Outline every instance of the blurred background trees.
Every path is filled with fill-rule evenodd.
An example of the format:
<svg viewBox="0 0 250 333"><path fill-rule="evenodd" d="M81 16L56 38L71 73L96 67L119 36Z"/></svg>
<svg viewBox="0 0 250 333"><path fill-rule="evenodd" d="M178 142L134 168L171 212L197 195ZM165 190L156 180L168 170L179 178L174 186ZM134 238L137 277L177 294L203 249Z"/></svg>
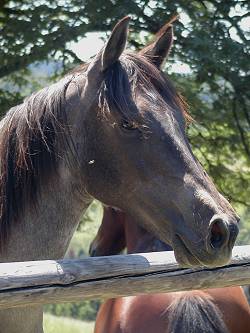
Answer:
<svg viewBox="0 0 250 333"><path fill-rule="evenodd" d="M130 47L137 49L147 42L160 27L176 13L180 13L180 20L175 23L175 43L165 70L185 97L190 105L190 113L196 121L189 127L188 132L194 151L219 188L240 212L243 221L240 242L249 242L250 238L250 138L249 89L250 85L249 74L249 29L249 1L241 0L168 0L104 0L59 0L55 1L37 0L0 0L0 114L3 115L12 106L20 103L25 96L58 78L73 66L80 63L88 44L80 56L73 51L71 41L77 42L90 32L109 32L116 22L125 15L131 15ZM96 220L93 216L87 220ZM185 71L179 69L185 67Z"/></svg>

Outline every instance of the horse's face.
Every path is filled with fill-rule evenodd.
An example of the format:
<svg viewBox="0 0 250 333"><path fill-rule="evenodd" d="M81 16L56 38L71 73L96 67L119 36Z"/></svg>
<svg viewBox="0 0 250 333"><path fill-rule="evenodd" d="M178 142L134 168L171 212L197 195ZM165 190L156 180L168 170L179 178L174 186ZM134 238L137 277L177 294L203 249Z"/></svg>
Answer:
<svg viewBox="0 0 250 333"><path fill-rule="evenodd" d="M88 193L110 206L116 206L126 212L159 238L172 246L178 262L185 266L203 265L210 266L224 265L228 262L238 231L236 215L229 203L219 193L199 163L193 155L185 134L185 120L180 99L160 70L160 66L170 47L172 40L172 25L165 26L154 43L143 50L139 56L127 54L121 56L126 39L127 23L126 18L116 26L105 48L89 67L87 74L88 83L84 93L85 98L92 84L99 85L96 91L101 92L101 97L93 101L92 106L85 116L85 142L83 168ZM150 63L145 56L151 56Z"/></svg>

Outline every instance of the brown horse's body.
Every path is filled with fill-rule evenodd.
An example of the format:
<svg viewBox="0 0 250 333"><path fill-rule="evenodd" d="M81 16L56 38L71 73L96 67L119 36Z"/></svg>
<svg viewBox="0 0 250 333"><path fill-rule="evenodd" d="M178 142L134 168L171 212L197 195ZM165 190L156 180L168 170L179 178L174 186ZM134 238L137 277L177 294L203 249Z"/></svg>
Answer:
<svg viewBox="0 0 250 333"><path fill-rule="evenodd" d="M192 302L194 298L199 297L205 301L211 297L212 302L217 305L222 314L223 319L230 333L250 333L250 315L248 303L241 287L230 287L226 288L219 288L200 291L196 291L178 292L136 296L107 300L101 307L96 320L95 333L168 333L169 315L168 309L172 302L176 302L178 298L185 297L187 302ZM185 327L182 331L185 332Z"/></svg>
<svg viewBox="0 0 250 333"><path fill-rule="evenodd" d="M95 333L182 333L197 332L208 333L212 332L221 333L225 332L236 333L250 333L250 310L247 300L241 287L229 287L195 291L177 292L135 296L108 300L101 306L96 320ZM96 237L91 247L92 254L99 255L104 255L113 254L122 250L126 245L129 253L142 251L167 250L167 246L143 230L123 213L106 207L102 224Z"/></svg>

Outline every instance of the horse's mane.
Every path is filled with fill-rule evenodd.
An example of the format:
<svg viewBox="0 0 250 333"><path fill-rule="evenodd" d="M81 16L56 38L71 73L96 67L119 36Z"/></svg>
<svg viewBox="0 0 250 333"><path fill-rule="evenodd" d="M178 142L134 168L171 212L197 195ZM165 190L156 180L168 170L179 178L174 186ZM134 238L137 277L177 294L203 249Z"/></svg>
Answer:
<svg viewBox="0 0 250 333"><path fill-rule="evenodd" d="M16 220L23 211L26 203L32 204L36 204L37 197L41 182L48 178L52 171L56 170L59 152L55 148L56 142L61 139L65 144L68 137L65 132L67 129L67 123L66 114L64 111L65 91L70 81L68 78L57 83L45 88L25 99L23 103L10 109L0 124L0 247L3 245L8 235L11 219Z"/></svg>
<svg viewBox="0 0 250 333"><path fill-rule="evenodd" d="M79 67L63 80L32 95L24 100L22 104L12 108L2 120L0 124L0 248L7 239L12 220L17 220L23 211L26 204L36 205L41 183L48 181L50 175L57 170L59 152L57 143L60 139L60 144L68 145L71 139L70 134L67 130L67 119L65 109L65 94L67 87L76 73L87 71L88 65ZM124 119L131 120L138 124L143 124L144 118L129 101L131 96L136 100L138 94L144 93L151 109L157 99L158 110L161 105L165 108L178 108L187 117L184 101L164 75L144 56L126 53L121 57L121 61L116 63L104 73L104 80L99 93L99 106L102 116L108 119L114 107ZM149 103L151 98L154 103Z"/></svg>

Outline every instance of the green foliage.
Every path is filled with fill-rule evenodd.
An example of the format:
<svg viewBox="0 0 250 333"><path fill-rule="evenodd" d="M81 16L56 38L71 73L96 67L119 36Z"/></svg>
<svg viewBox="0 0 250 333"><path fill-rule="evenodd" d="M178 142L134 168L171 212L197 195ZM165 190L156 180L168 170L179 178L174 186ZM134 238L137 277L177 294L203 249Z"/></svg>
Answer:
<svg viewBox="0 0 250 333"><path fill-rule="evenodd" d="M58 304L53 304L47 305L44 307L44 311L54 315L56 316L60 316L73 318L81 320L94 321L98 310L99 309L100 301L92 300L90 301L85 301L72 303Z"/></svg>
<svg viewBox="0 0 250 333"><path fill-rule="evenodd" d="M66 256L70 258L80 258L88 256L89 246L96 234L101 222L103 214L103 210L102 205L98 201L94 200L85 213L81 220L77 230L74 235L72 239Z"/></svg>
<svg viewBox="0 0 250 333"><path fill-rule="evenodd" d="M94 228L98 228L101 222L103 214L103 208L101 204L101 203L96 200L94 200L88 208L86 212L82 218L78 228L78 232L79 231L86 233L92 232L93 224L94 226ZM87 223L90 222L90 224Z"/></svg>
<svg viewBox="0 0 250 333"><path fill-rule="evenodd" d="M94 322L85 322L78 320L68 318L60 317L56 317L54 316L49 314L45 314L44 317L44 333L93 333L94 329Z"/></svg>

